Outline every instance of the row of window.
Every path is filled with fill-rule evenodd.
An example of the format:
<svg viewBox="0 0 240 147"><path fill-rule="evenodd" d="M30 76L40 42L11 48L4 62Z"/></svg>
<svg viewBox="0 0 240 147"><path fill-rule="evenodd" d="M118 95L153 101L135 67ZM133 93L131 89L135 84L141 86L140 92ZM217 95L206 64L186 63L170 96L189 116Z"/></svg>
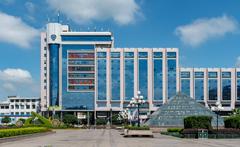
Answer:
<svg viewBox="0 0 240 147"><path fill-rule="evenodd" d="M13 108L17 109L34 109L36 108L36 105L31 105L31 108L30 107L30 105L10 105L11 109L15 109Z"/></svg>
<svg viewBox="0 0 240 147"><path fill-rule="evenodd" d="M190 78L190 72L186 71L182 71L181 74L181 78ZM194 77L197 78L204 78L204 72L194 72ZM218 77L218 73L216 72L208 72L208 78L217 78ZM221 72L221 77L224 78L231 78L231 72Z"/></svg>
<svg viewBox="0 0 240 147"><path fill-rule="evenodd" d="M148 52L138 52L138 58L148 58ZM124 52L124 57L127 58L134 58L134 52ZM110 53L111 57L112 58L120 58L120 52L112 52ZM98 52L97 55L98 58L106 58L107 55L106 52ZM176 52L167 52L167 58L176 58ZM162 52L153 52L153 57L156 58L162 58Z"/></svg>
<svg viewBox="0 0 240 147"><path fill-rule="evenodd" d="M68 53L68 58L74 58L72 59L77 58L94 58L94 53Z"/></svg>
<svg viewBox="0 0 240 147"><path fill-rule="evenodd" d="M17 100L11 99L10 101L11 103L16 102L36 102L36 100L34 99L20 99L22 100L16 99Z"/></svg>
<svg viewBox="0 0 240 147"><path fill-rule="evenodd" d="M94 79L69 79L68 82L69 80L69 84L94 84L94 82L95 84Z"/></svg>

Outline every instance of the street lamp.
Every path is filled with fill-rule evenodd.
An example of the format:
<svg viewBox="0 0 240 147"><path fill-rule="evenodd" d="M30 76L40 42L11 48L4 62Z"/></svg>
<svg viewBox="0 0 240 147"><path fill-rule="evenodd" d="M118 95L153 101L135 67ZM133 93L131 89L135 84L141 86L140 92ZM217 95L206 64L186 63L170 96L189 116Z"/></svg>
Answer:
<svg viewBox="0 0 240 147"><path fill-rule="evenodd" d="M211 110L216 112L217 116L217 139L218 137L218 130L219 126L218 122L219 112L220 111L224 109L221 104L220 101L217 101L215 105L217 106L213 106L212 105Z"/></svg>
<svg viewBox="0 0 240 147"><path fill-rule="evenodd" d="M137 96L133 97L131 101L130 100L130 105L131 107L135 107L136 106L137 107L138 119L138 127L140 127L140 120L139 116L140 116L139 112L140 106L141 105L145 103L145 100L143 98L143 96L142 96L140 91L138 91Z"/></svg>

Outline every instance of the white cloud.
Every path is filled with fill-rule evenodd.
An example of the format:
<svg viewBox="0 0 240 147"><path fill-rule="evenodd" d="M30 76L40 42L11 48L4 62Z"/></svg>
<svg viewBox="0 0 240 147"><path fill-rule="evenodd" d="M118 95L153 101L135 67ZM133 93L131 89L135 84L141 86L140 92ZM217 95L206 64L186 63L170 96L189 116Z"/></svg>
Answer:
<svg viewBox="0 0 240 147"><path fill-rule="evenodd" d="M23 69L17 68L16 69L12 68L6 68L8 69L0 70L0 98L2 98L6 97L10 95L31 96L39 96L39 92L40 88L39 87L39 83L35 81L29 71Z"/></svg>
<svg viewBox="0 0 240 147"><path fill-rule="evenodd" d="M119 24L125 25L131 23L135 21L136 16L140 14L140 9L138 5L135 1L136 0L47 0L47 2L53 10L59 11L58 10L62 13L66 14L67 17L80 24L89 22L94 21L100 21L110 19L112 19Z"/></svg>
<svg viewBox="0 0 240 147"><path fill-rule="evenodd" d="M8 68L4 70L0 70L0 80L10 82L26 83L28 83L32 81L32 77L29 71L21 69L17 68L19 69Z"/></svg>
<svg viewBox="0 0 240 147"><path fill-rule="evenodd" d="M228 33L232 33L236 31L238 28L238 22L233 18L226 15L222 15L224 16L219 17L204 19L198 19L194 21L190 24L185 25L177 27L175 31L176 35L180 37L181 41L187 45L193 46L194 47L199 45L205 42L210 39L218 37L221 37Z"/></svg>
<svg viewBox="0 0 240 147"><path fill-rule="evenodd" d="M236 67L240 68L240 56L238 56L235 64L236 64Z"/></svg>
<svg viewBox="0 0 240 147"><path fill-rule="evenodd" d="M20 18L13 16L0 12L0 19L1 17L0 26L0 41L14 44L23 48L30 48L32 41L39 35L39 31L23 22Z"/></svg>

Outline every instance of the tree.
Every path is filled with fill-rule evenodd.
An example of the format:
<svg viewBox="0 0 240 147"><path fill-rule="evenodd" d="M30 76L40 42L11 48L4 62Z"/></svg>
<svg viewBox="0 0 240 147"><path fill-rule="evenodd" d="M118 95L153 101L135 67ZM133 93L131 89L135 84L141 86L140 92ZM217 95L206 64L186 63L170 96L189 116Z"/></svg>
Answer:
<svg viewBox="0 0 240 147"><path fill-rule="evenodd" d="M65 124L69 124L73 125L78 123L78 120L76 116L75 115L68 114L64 115L63 120L63 121Z"/></svg>
<svg viewBox="0 0 240 147"><path fill-rule="evenodd" d="M3 117L5 118L2 118L1 122L7 124L11 122L11 118L7 116Z"/></svg>

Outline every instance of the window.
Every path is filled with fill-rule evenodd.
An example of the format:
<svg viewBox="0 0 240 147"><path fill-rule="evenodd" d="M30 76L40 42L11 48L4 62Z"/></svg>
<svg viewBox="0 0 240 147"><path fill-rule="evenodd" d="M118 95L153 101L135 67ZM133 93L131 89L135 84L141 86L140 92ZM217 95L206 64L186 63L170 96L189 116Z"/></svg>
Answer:
<svg viewBox="0 0 240 147"><path fill-rule="evenodd" d="M162 58L162 52L154 52L153 55L154 58Z"/></svg>
<svg viewBox="0 0 240 147"><path fill-rule="evenodd" d="M106 58L106 52L98 52L97 55L98 58Z"/></svg>
<svg viewBox="0 0 240 147"><path fill-rule="evenodd" d="M32 109L35 109L35 105L32 105Z"/></svg>
<svg viewBox="0 0 240 147"><path fill-rule="evenodd" d="M47 54L44 54L44 57L47 57Z"/></svg>
<svg viewBox="0 0 240 147"><path fill-rule="evenodd" d="M111 52L111 58L120 58L120 52Z"/></svg>
<svg viewBox="0 0 240 147"><path fill-rule="evenodd" d="M167 52L167 58L176 58L176 52Z"/></svg>
<svg viewBox="0 0 240 147"><path fill-rule="evenodd" d="M24 105L19 106L22 108L20 109L24 109Z"/></svg>
<svg viewBox="0 0 240 147"><path fill-rule="evenodd" d="M30 115L30 112L26 112L27 115Z"/></svg>
<svg viewBox="0 0 240 147"><path fill-rule="evenodd" d="M148 52L139 52L138 54L138 58L148 58Z"/></svg>
<svg viewBox="0 0 240 147"><path fill-rule="evenodd" d="M14 101L15 100L11 100L9 101L13 103Z"/></svg>
<svg viewBox="0 0 240 147"><path fill-rule="evenodd" d="M30 105L26 105L26 109L30 109Z"/></svg>
<svg viewBox="0 0 240 147"><path fill-rule="evenodd" d="M21 115L24 115L24 112L21 112Z"/></svg>
<svg viewBox="0 0 240 147"><path fill-rule="evenodd" d="M9 106L4 107L7 109L9 109Z"/></svg>
<svg viewBox="0 0 240 147"><path fill-rule="evenodd" d="M11 105L11 109L14 109L14 105Z"/></svg>
<svg viewBox="0 0 240 147"><path fill-rule="evenodd" d="M231 78L231 72L222 72L222 78Z"/></svg>
<svg viewBox="0 0 240 147"><path fill-rule="evenodd" d="M19 115L19 112L15 112L16 115Z"/></svg>
<svg viewBox="0 0 240 147"><path fill-rule="evenodd" d="M19 100L16 100L16 102L19 102Z"/></svg>
<svg viewBox="0 0 240 147"><path fill-rule="evenodd" d="M21 101L22 102L24 102L23 98Z"/></svg>
<svg viewBox="0 0 240 147"><path fill-rule="evenodd" d="M11 115L14 115L14 112L11 112Z"/></svg>
<svg viewBox="0 0 240 147"><path fill-rule="evenodd" d="M15 108L18 109L19 109L19 105L15 105Z"/></svg>
<svg viewBox="0 0 240 147"><path fill-rule="evenodd" d="M134 52L124 52L124 57L127 58L134 58Z"/></svg>
<svg viewBox="0 0 240 147"><path fill-rule="evenodd" d="M30 100L28 99L25 101L30 102Z"/></svg>
<svg viewBox="0 0 240 147"><path fill-rule="evenodd" d="M182 70L181 74L181 78L190 78L190 72L183 72Z"/></svg>
<svg viewBox="0 0 240 147"><path fill-rule="evenodd" d="M208 75L209 78L217 78L217 72L209 72Z"/></svg>
<svg viewBox="0 0 240 147"><path fill-rule="evenodd" d="M194 74L195 78L204 78L204 72L195 72Z"/></svg>
<svg viewBox="0 0 240 147"><path fill-rule="evenodd" d="M1 106L1 109L4 109L4 106Z"/></svg>
<svg viewBox="0 0 240 147"><path fill-rule="evenodd" d="M32 102L35 102L35 99L33 99Z"/></svg>

